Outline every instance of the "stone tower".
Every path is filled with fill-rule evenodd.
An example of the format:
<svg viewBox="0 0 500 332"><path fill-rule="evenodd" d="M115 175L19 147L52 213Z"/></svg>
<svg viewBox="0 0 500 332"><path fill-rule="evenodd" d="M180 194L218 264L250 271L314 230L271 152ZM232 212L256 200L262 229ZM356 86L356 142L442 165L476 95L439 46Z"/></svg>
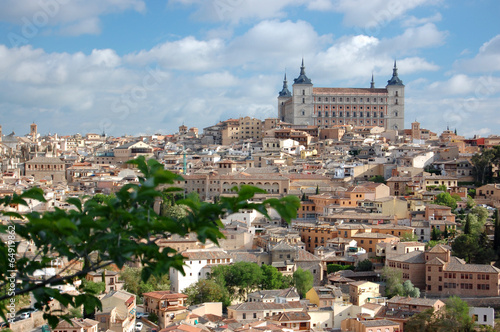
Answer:
<svg viewBox="0 0 500 332"><path fill-rule="evenodd" d="M286 114L286 111L285 102L291 98L292 96L291 92L289 91L287 82L286 73L285 73L284 77L283 86L282 90L279 92L278 99L278 116L279 120L288 122L289 115Z"/></svg>
<svg viewBox="0 0 500 332"><path fill-rule="evenodd" d="M37 125L34 123L30 125L30 136L31 136L33 141L36 141L37 139Z"/></svg>
<svg viewBox="0 0 500 332"><path fill-rule="evenodd" d="M392 78L388 82L386 88L388 92L387 119L386 129L404 131L404 85L402 80L398 76L396 61L394 63L393 74Z"/></svg>
<svg viewBox="0 0 500 332"><path fill-rule="evenodd" d="M293 106L293 124L306 125L313 125L312 121L311 123L314 108L313 103L313 85L310 79L306 76L305 72L304 59L302 59L302 64L300 68L300 74L298 78L294 79L292 100Z"/></svg>

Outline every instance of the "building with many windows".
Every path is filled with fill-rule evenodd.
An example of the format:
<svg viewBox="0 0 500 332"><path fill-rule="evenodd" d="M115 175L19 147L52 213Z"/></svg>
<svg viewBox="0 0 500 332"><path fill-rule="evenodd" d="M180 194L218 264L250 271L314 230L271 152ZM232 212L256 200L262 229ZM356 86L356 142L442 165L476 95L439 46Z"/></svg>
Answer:
<svg viewBox="0 0 500 332"><path fill-rule="evenodd" d="M291 93L288 89L286 74L283 83L283 89L279 92L278 101L278 116L280 120L296 125L316 125L321 128L331 128L339 125L372 126L380 126L386 129L403 131L404 127L404 84L398 76L396 62L394 63L393 74L385 88L376 88L372 75L371 88L326 88L314 87L311 79L306 76L304 62L303 60L299 77L294 80Z"/></svg>

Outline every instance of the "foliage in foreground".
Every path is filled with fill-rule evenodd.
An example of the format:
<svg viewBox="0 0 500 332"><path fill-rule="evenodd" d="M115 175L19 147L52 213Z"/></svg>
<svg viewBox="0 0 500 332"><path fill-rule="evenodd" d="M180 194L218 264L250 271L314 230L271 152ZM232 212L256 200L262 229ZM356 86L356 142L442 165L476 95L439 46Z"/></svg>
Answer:
<svg viewBox="0 0 500 332"><path fill-rule="evenodd" d="M14 279L16 287L0 296L0 316L7 320L8 305L15 296L32 293L37 302L34 307L45 311L44 316L52 327L56 326L60 318L69 320L69 315L49 311L48 302L52 297L66 307L83 307L86 314L92 313L96 308L101 308L101 303L93 294L83 293L76 295L61 292L54 286L70 284L77 279L83 279L87 273L115 264L120 270L127 262L138 260L143 266L141 277L145 283L152 275L159 278L173 268L183 271L184 257L170 247L160 251L154 240L167 234L177 234L184 236L191 232L196 233L198 240L204 243L209 240L215 243L222 237L220 217L245 209L254 209L268 217L267 208L274 208L287 223L295 217L300 203L297 197L289 196L280 199L272 198L259 203L249 203L255 193L266 193L261 189L249 186L242 186L234 197L222 197L215 203L201 202L196 194L190 194L187 198L174 202L185 207L189 212L181 218L158 215L152 207L165 194L157 188L162 185L173 185L175 181L183 180L180 176L164 170L163 165L152 159L147 161L141 157L128 162L140 169L139 183L125 185L112 197L101 202L89 199L84 202L77 198L70 198L66 201L75 207L71 210L56 209L42 214L35 212L22 215L16 212L6 211L6 207L20 205L29 206L27 200L45 201L42 190L37 188L30 189L22 194L0 199L2 214L25 222L0 226L0 231L12 235L12 241L0 243L0 289L6 289ZM35 271L49 267L55 256L70 263L57 275L43 280L33 280L32 276ZM14 242L14 234L35 244L37 251L35 259L16 256L18 242ZM166 191L177 192L179 188L170 188ZM83 268L77 268L81 263Z"/></svg>

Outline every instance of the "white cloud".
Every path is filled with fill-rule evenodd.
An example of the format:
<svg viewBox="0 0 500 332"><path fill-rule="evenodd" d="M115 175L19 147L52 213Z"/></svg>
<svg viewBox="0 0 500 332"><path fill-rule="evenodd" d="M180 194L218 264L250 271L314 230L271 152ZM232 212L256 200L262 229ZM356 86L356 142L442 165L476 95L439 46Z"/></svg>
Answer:
<svg viewBox="0 0 500 332"><path fill-rule="evenodd" d="M0 2L0 21L8 22L19 26L20 30L16 34L24 38L29 39L41 31L50 31L68 35L92 34L96 34L100 32L100 22L99 17L110 13L122 12L128 10L133 10L139 12L144 12L146 8L144 0L34 0L4 0Z"/></svg>
<svg viewBox="0 0 500 332"><path fill-rule="evenodd" d="M426 5L433 4L440 2L435 0L407 0L403 1L397 0L373 0L369 1L361 0L337 0L335 3L335 11L344 14L344 23L349 26L354 26L367 28L371 28L384 26L396 19L400 18L409 11L415 8Z"/></svg>
<svg viewBox="0 0 500 332"><path fill-rule="evenodd" d="M380 45L380 49L388 49L393 52L404 53L412 52L415 50L420 50L424 48L439 46L443 44L448 33L444 31L439 31L433 23L428 23L418 27L412 27L407 29L400 35L390 39L383 40Z"/></svg>
<svg viewBox="0 0 500 332"><path fill-rule="evenodd" d="M473 59L461 60L457 61L453 66L458 70L463 70L469 72L474 72L478 73L491 72L489 73L500 71L500 35L497 35L491 39L483 44L480 48L477 54Z"/></svg>
<svg viewBox="0 0 500 332"><path fill-rule="evenodd" d="M334 9L335 8L333 3L332 0L312 0L307 4L307 8L311 10L326 11L330 11Z"/></svg>
<svg viewBox="0 0 500 332"><path fill-rule="evenodd" d="M143 66L150 63L156 62L166 68L171 69L194 71L214 69L220 66L220 54L224 47L224 42L219 39L211 39L207 41L198 40L191 36L176 41L163 43L154 47L150 50L145 50L125 56L126 61L132 64Z"/></svg>
<svg viewBox="0 0 500 332"><path fill-rule="evenodd" d="M428 23L433 23L438 22L442 20L442 16L439 12L429 17L418 18L414 16L410 16L402 20L402 26L405 27L412 27L424 25Z"/></svg>
<svg viewBox="0 0 500 332"><path fill-rule="evenodd" d="M170 0L169 5L173 6L177 4L186 5L194 5L198 7L193 16L197 19L215 21L227 21L235 24L250 19L262 20L263 19L282 18L286 16L285 7L292 6L302 5L308 2L307 0Z"/></svg>
<svg viewBox="0 0 500 332"><path fill-rule="evenodd" d="M76 36L86 34L91 34L96 35L101 33L101 27L100 20L96 17L80 20L73 24L66 25L62 28L60 33L64 35L72 36Z"/></svg>

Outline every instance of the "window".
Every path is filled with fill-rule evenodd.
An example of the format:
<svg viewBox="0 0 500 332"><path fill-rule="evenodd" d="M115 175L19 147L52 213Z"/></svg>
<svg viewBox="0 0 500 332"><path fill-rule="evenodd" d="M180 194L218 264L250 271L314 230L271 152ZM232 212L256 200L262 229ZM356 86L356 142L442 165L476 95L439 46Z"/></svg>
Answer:
<svg viewBox="0 0 500 332"><path fill-rule="evenodd" d="M246 313L243 313L242 316L243 319L246 319Z"/></svg>
<svg viewBox="0 0 500 332"><path fill-rule="evenodd" d="M253 313L253 317L254 319L257 318L257 313Z"/></svg>
<svg viewBox="0 0 500 332"><path fill-rule="evenodd" d="M302 90L302 95L305 95L305 90Z"/></svg>
<svg viewBox="0 0 500 332"><path fill-rule="evenodd" d="M302 103L305 103L305 98L302 98Z"/></svg>

